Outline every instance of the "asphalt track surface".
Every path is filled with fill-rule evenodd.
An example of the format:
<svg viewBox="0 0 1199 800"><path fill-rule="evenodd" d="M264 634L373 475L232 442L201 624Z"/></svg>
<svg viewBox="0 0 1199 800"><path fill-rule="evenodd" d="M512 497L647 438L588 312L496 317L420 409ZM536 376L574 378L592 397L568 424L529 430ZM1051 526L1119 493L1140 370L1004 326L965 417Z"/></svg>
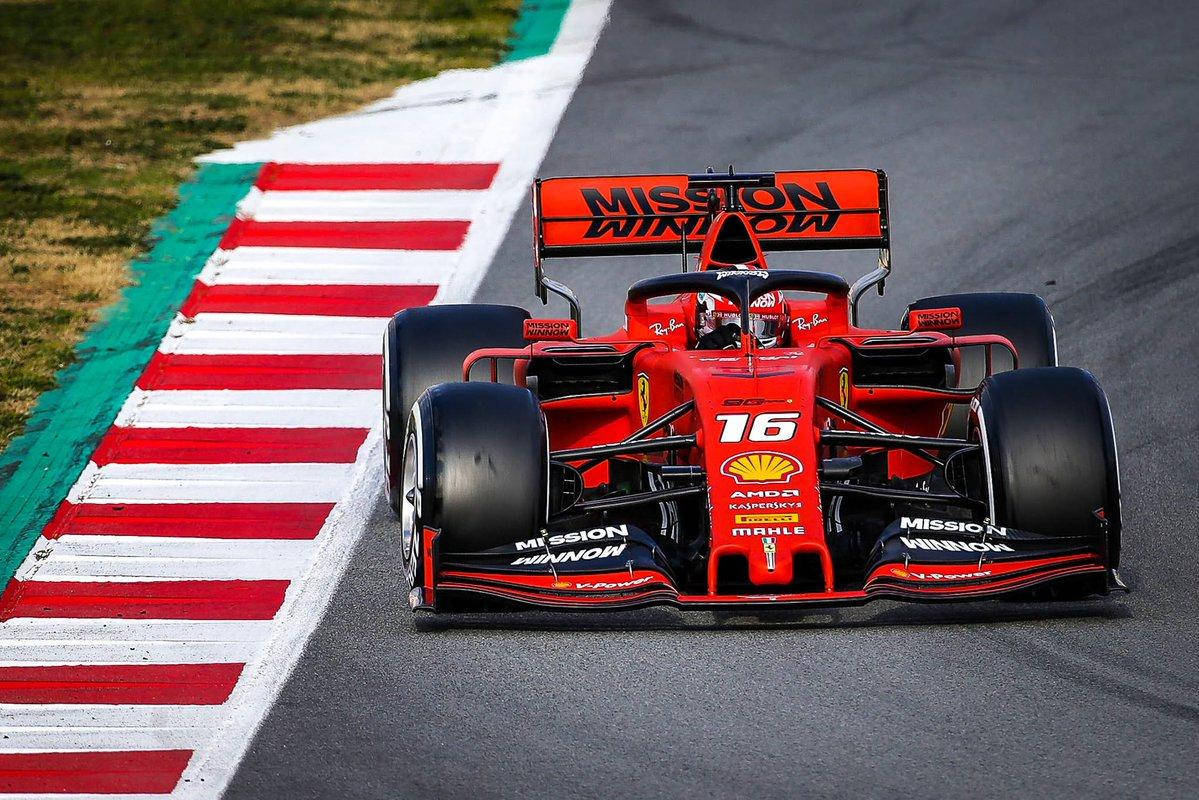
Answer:
<svg viewBox="0 0 1199 800"><path fill-rule="evenodd" d="M928 607L882 603L846 611L726 621L664 609L596 616L533 614L440 619L420 630L403 609L392 522L382 502L318 631L242 764L228 797L926 797L1085 796L1194 797L1199 759L1199 592L1196 588L1198 439L1196 423L1199 276L1199 65L1193 45L1199 10L1195 3L899 3L618 2L540 174L686 171L731 161L744 168L879 166L890 172L895 272L886 298L867 300L866 322L893 323L908 300L945 291L1008 290L1040 292L1055 313L1062 363L1091 368L1110 395L1121 452L1126 527L1123 574L1136 591L1129 597L1053 606L990 603ZM628 260L557 265L555 272L580 290L590 330L617 325L623 288L648 270L671 271L673 261ZM527 215L520 212L477 299L532 305ZM780 257L774 263L866 270L871 254L831 258Z"/></svg>

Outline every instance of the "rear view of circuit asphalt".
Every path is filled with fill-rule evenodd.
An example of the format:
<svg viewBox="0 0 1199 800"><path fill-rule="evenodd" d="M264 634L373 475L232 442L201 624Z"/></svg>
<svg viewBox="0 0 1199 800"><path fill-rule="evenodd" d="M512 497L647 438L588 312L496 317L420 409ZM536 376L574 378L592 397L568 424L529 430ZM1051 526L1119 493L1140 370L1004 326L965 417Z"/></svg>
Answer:
<svg viewBox="0 0 1199 800"><path fill-rule="evenodd" d="M439 619L419 629L404 607L393 520L382 502L326 615L227 792L230 798L583 797L1194 797L1199 776L1199 433L1196 422L1199 280L1199 4L1184 2L815 3L618 1L540 174L700 171L709 164L750 169L881 167L890 175L895 270L886 297L866 300L865 322L894 325L907 301L951 291L1034 291L1046 298L1056 318L1061 363L1091 368L1109 394L1120 447L1125 516L1124 575L1135 591L1129 596L1056 606L995 603L928 607L881 603L854 610L715 621L710 615L661 609L594 616L531 613ZM579 291L589 332L618 325L624 287L639 277L676 268L671 259L555 263L550 270ZM533 305L527 211L519 213L476 300ZM852 277L871 268L871 253L829 257L776 256L775 266L832 267Z"/></svg>

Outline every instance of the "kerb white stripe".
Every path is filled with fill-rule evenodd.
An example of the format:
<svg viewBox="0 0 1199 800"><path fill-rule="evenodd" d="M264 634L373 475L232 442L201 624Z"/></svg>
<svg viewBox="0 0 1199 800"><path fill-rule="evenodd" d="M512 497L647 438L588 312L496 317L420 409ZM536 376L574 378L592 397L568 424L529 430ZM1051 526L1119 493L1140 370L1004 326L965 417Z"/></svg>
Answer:
<svg viewBox="0 0 1199 800"><path fill-rule="evenodd" d="M148 537L101 535L67 535L52 540L40 539L34 549L35 559L22 567L21 578L52 581L155 580L256 580L291 579L303 572L312 550L312 542L304 540L272 540Z"/></svg>
<svg viewBox="0 0 1199 800"><path fill-rule="evenodd" d="M343 317L273 314L200 313L193 320L180 316L173 322L160 346L161 352L181 354L338 354L346 355L379 354L381 337L389 317Z"/></svg>
<svg viewBox="0 0 1199 800"><path fill-rule="evenodd" d="M395 191L373 190L359 191L262 191L255 188L239 207L239 216L265 222L288 221L326 221L341 222L458 220L471 218L485 193L481 191L449 191L441 190Z"/></svg>
<svg viewBox="0 0 1199 800"><path fill-rule="evenodd" d="M179 390L151 391L136 389L129 397L116 418L115 425L130 427L248 427L299 428L312 427L369 428L379 411L380 401L376 390Z"/></svg>
<svg viewBox="0 0 1199 800"><path fill-rule="evenodd" d="M209 260L197 280L209 286L224 284L261 285L436 285L442 281L459 259L459 251L415 251L337 248L259 247L239 247L228 251L218 250Z"/></svg>
<svg viewBox="0 0 1199 800"><path fill-rule="evenodd" d="M335 502L343 495L353 466L349 464L245 464L181 465L112 463L101 467L90 463L68 495L69 502L184 503L227 502Z"/></svg>
<svg viewBox="0 0 1199 800"><path fill-rule="evenodd" d="M224 714L222 706L191 706L64 704L46 705L0 704L0 752L62 750L193 749L206 742Z"/></svg>
<svg viewBox="0 0 1199 800"><path fill-rule="evenodd" d="M152 795L140 794L93 794L59 793L50 794L6 793L0 796L5 800L161 800L165 795L157 794Z"/></svg>
<svg viewBox="0 0 1199 800"><path fill-rule="evenodd" d="M243 663L253 658L270 632L271 621L248 621L81 619L66 620L33 618L15 618L0 626L0 666L129 664Z"/></svg>

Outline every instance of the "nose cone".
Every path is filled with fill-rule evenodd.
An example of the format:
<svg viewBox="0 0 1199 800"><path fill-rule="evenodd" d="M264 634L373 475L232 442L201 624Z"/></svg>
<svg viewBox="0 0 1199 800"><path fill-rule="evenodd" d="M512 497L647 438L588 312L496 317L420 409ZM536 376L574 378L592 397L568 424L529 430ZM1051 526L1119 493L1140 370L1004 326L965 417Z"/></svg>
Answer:
<svg viewBox="0 0 1199 800"><path fill-rule="evenodd" d="M716 591L722 560L730 560L726 571L741 573L749 583L737 593L778 590L796 582L795 557L802 552L823 549L823 524L820 506L815 432L809 423L814 403L803 352L781 349L770 353L781 358L756 367L753 375L739 373L746 360L738 357L709 373L709 398L700 404L703 447L709 486L712 545L711 591Z"/></svg>

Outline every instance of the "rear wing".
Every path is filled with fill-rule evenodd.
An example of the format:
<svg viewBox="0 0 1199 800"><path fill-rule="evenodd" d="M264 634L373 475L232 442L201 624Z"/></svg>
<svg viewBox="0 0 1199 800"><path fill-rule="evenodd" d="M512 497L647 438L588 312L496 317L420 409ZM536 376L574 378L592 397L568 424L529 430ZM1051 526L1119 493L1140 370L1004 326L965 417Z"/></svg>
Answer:
<svg viewBox="0 0 1199 800"><path fill-rule="evenodd" d="M743 174L657 175L540 178L533 185L533 207L537 262L547 258L584 256L678 254L691 245L697 251L717 209L743 210L763 251L889 248L889 234L885 172L860 169Z"/></svg>
<svg viewBox="0 0 1199 800"><path fill-rule="evenodd" d="M547 258L623 255L683 254L685 268L687 253L699 251L718 211L742 211L762 251L799 251L878 248L879 267L856 281L850 289L851 317L856 325L858 298L874 285L881 294L891 266L886 173L868 169L735 173L730 166L729 173L538 178L532 187L536 295L546 304L549 291L566 298L576 323L580 320L579 303L569 288L545 275L542 263Z"/></svg>

